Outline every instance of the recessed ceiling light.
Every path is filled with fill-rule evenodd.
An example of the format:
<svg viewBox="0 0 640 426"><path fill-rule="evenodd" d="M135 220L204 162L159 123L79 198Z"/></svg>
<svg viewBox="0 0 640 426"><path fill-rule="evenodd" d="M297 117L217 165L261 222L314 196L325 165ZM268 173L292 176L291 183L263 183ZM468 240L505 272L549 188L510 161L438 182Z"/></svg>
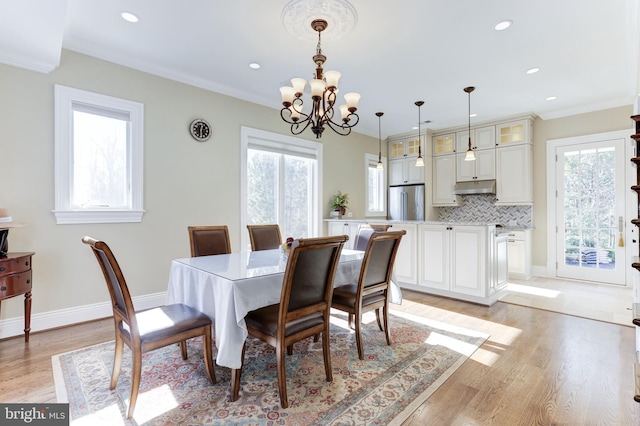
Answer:
<svg viewBox="0 0 640 426"><path fill-rule="evenodd" d="M134 23L139 21L138 17L132 13L128 12L123 12L122 11L121 16L126 21Z"/></svg>
<svg viewBox="0 0 640 426"><path fill-rule="evenodd" d="M558 98L555 96L550 96L546 98L544 98L548 101L556 100Z"/></svg>
<svg viewBox="0 0 640 426"><path fill-rule="evenodd" d="M534 67L529 69L525 72L528 74L532 74L536 73L541 69L538 67Z"/></svg>
<svg viewBox="0 0 640 426"><path fill-rule="evenodd" d="M513 21L509 20L504 20L495 25L494 29L498 31L500 31L504 30L508 28L512 25Z"/></svg>
<svg viewBox="0 0 640 426"><path fill-rule="evenodd" d="M249 67L252 69L258 69L262 66L261 65L255 62L253 62L249 64Z"/></svg>

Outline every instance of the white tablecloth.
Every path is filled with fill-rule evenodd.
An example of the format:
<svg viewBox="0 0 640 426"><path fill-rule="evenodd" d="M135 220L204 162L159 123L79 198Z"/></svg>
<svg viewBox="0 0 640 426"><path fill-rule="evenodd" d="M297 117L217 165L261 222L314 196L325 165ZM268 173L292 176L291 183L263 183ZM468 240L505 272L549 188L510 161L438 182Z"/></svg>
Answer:
<svg viewBox="0 0 640 426"><path fill-rule="evenodd" d="M167 303L183 303L204 312L214 321L214 335L218 353L216 361L218 365L240 369L242 349L245 340L248 335L244 318L248 312L266 306L279 303L286 260L279 250L267 250L256 252L246 252L172 260L167 295ZM363 252L344 249L337 269L334 286L356 282L359 276ZM392 282L390 297L390 302L399 304L402 300L400 288Z"/></svg>

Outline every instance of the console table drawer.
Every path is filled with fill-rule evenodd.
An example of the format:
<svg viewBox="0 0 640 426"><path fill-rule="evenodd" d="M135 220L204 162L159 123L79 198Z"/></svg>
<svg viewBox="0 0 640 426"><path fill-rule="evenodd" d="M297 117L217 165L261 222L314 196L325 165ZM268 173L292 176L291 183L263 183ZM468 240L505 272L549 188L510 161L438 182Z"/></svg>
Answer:
<svg viewBox="0 0 640 426"><path fill-rule="evenodd" d="M28 271L0 277L0 300L8 298L31 291L32 285L31 277L33 272L29 269Z"/></svg>
<svg viewBox="0 0 640 426"><path fill-rule="evenodd" d="M0 259L0 277L8 275L15 273L27 271L31 269L31 255L28 254L20 257Z"/></svg>

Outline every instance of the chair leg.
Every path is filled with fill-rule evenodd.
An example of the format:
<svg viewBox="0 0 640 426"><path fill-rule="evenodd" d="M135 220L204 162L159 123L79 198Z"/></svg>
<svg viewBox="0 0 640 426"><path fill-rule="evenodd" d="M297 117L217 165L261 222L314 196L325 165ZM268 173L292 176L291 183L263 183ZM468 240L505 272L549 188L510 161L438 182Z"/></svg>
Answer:
<svg viewBox="0 0 640 426"><path fill-rule="evenodd" d="M391 346L391 338L389 326L388 321L388 301L386 302L383 308L383 314L384 330L386 338L387 344L389 346Z"/></svg>
<svg viewBox="0 0 640 426"><path fill-rule="evenodd" d="M362 341L361 330L361 322L362 316L361 312L357 312L355 315L355 328L356 342L358 353L359 358L360 360L364 360L364 354Z"/></svg>
<svg viewBox="0 0 640 426"><path fill-rule="evenodd" d="M383 331L384 331L384 329L381 321L380 314L380 308L375 309L376 319L380 330Z"/></svg>
<svg viewBox="0 0 640 426"><path fill-rule="evenodd" d="M313 340L314 343L317 343L319 340L320 336L319 334L315 334Z"/></svg>
<svg viewBox="0 0 640 426"><path fill-rule="evenodd" d="M354 314L350 313L348 315L348 326L353 329L354 327L354 323L353 318L354 320Z"/></svg>
<svg viewBox="0 0 640 426"><path fill-rule="evenodd" d="M187 348L186 341L179 342L182 358L183 360L187 360Z"/></svg>
<svg viewBox="0 0 640 426"><path fill-rule="evenodd" d="M141 376L141 367L142 361L141 359L142 355L139 346L136 350L132 348L132 367L131 390L129 408L127 414L127 419L130 419L133 415L133 414L137 400Z"/></svg>
<svg viewBox="0 0 640 426"><path fill-rule="evenodd" d="M241 374L243 365L238 369L234 368L231 369L231 374L230 387L231 385L230 398L231 402L236 401L239 397L239 391L241 378ZM243 345L241 359L243 364L244 362L245 349L246 341Z"/></svg>
<svg viewBox="0 0 640 426"><path fill-rule="evenodd" d="M293 345L288 345L287 348L287 355L291 356L293 353Z"/></svg>
<svg viewBox="0 0 640 426"><path fill-rule="evenodd" d="M288 408L288 400L286 388L286 377L285 354L281 342L277 342L276 347L276 353L277 375L279 394L281 406L283 408Z"/></svg>
<svg viewBox="0 0 640 426"><path fill-rule="evenodd" d="M327 382L332 382L332 375L331 358L330 347L329 322L327 321L325 328L322 334L323 346L323 356L324 360L325 372Z"/></svg>
<svg viewBox="0 0 640 426"><path fill-rule="evenodd" d="M212 384L216 384L216 379L214 365L212 357L212 348L211 325L205 327L203 339L203 353L205 365L206 370Z"/></svg>
<svg viewBox="0 0 640 426"><path fill-rule="evenodd" d="M110 386L110 390L115 389L119 376L121 369L122 360L123 356L123 349L124 343L122 339L118 336L116 336L115 344L114 357L114 362L112 372L112 376Z"/></svg>

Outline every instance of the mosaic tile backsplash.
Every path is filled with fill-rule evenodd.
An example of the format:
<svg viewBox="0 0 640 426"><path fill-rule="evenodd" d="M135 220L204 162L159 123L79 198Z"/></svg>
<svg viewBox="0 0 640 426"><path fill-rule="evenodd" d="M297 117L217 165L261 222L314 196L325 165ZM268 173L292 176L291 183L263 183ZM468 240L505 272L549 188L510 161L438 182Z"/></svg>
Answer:
<svg viewBox="0 0 640 426"><path fill-rule="evenodd" d="M478 222L494 222L502 225L506 227L517 228L532 228L532 206L495 206L496 196L492 194L484 194L482 195L463 195L462 198L461 206L451 207L439 207L438 220L443 221Z"/></svg>

